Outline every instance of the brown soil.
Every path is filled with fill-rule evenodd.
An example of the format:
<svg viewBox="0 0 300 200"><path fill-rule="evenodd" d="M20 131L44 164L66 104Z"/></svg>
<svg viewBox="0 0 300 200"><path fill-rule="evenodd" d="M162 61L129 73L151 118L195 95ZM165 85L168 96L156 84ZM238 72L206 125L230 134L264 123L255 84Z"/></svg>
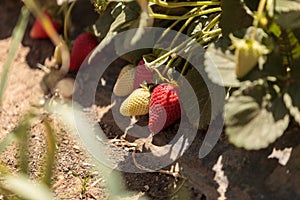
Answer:
<svg viewBox="0 0 300 200"><path fill-rule="evenodd" d="M300 189L299 185L300 175L299 163L300 145L299 128L292 123L286 135L266 149L258 151L245 151L228 144L226 136L222 136L214 150L204 159L198 159L199 147L203 140L205 131L200 131L189 150L179 159L179 163L182 168L179 179L165 173L156 172L139 174L131 173L122 173L128 190L139 192L144 192L149 199L218 199L217 190L218 186L214 179L215 173L212 169L219 156L222 155L225 174L229 180L229 186L226 195L229 199L245 199L249 200L270 199L280 200L285 199L300 199ZM36 67L36 63L44 63L46 58L50 58L53 53L54 48L49 40L32 40L28 34L29 28L33 23L33 17L31 17L25 36L10 73L9 81L6 90L2 108L0 112L0 139L4 138L18 123L25 112L29 110L31 105L39 102L43 95L39 85L44 73ZM57 121L52 120L57 133L57 158L54 172L53 183L55 187L54 191L59 199L108 199L107 191L105 187L105 181L94 167L93 162L75 136L64 129ZM124 133L116 127L110 110L106 113L105 106L109 105L111 92L116 77L121 68L126 63L119 61L112 65L109 71L105 73L103 77L106 81L106 86L97 88L97 102L102 102L93 107L104 114L101 118L100 124L109 139L118 137ZM1 0L0 5L0 24L1 28L0 35L0 73L3 68L3 64L6 60L8 51L11 41L11 34L17 20L22 3L16 0ZM37 120L32 126L30 133L30 173L33 178L39 177L40 170L43 165L41 161L45 150L44 128L41 122ZM77 23L71 32L71 38L75 36L86 26L92 23L96 16L89 4L79 0L80 3L74 9L74 17ZM280 148L293 147L293 152L289 162L286 166L282 166L274 159L266 159L272 151L273 147ZM17 154L17 148L13 145L1 155L1 163L6 165L13 171L18 171ZM158 144L168 140L176 129L176 125L165 131L164 135L154 140ZM93 177L87 181L86 191L83 191L82 180L86 180L89 176Z"/></svg>

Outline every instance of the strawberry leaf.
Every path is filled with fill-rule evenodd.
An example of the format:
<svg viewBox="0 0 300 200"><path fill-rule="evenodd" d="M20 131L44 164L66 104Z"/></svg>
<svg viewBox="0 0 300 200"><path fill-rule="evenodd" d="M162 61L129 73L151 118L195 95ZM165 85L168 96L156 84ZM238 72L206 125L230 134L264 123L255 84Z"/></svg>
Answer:
<svg viewBox="0 0 300 200"><path fill-rule="evenodd" d="M189 120L192 125L199 128L203 128L207 126L210 122L211 118L211 102L209 94L209 92L204 81L200 75L196 70L192 69L191 70L190 69L185 77L187 81L188 81L192 88L188 88L187 86L182 87L182 83L181 81L180 90L180 95L183 106L187 116ZM194 92L196 96L194 96L189 93Z"/></svg>
<svg viewBox="0 0 300 200"><path fill-rule="evenodd" d="M277 15L276 18L277 23L283 28L288 28L292 29L299 28L300 26L300 20L299 22L300 14L300 1L298 0L277 0L276 3L275 10Z"/></svg>
<svg viewBox="0 0 300 200"><path fill-rule="evenodd" d="M225 107L225 115L226 133L228 136L230 141L237 146L250 150L255 150L267 147L271 143L273 142L284 133L289 123L289 117L288 112L284 104L282 96L279 95L272 98L267 98L270 94L266 93L267 88L262 84L258 84L258 81L250 84L246 84L238 90L234 92L232 96L229 99Z"/></svg>
<svg viewBox="0 0 300 200"><path fill-rule="evenodd" d="M300 1L298 0L277 0L276 3L275 8L276 12L280 13L284 13L284 12L286 13L290 11L300 11Z"/></svg>
<svg viewBox="0 0 300 200"><path fill-rule="evenodd" d="M127 4L119 3L115 6L115 8L111 11L111 15L115 18L113 22L112 22L108 31L106 35L99 45L98 45L92 53L89 59L89 64L93 58L99 53L114 39L118 32L120 32L126 28L138 18L139 14L139 6L134 2L132 2ZM114 41L119 45L124 43L124 41L121 42L117 40L118 41Z"/></svg>
<svg viewBox="0 0 300 200"><path fill-rule="evenodd" d="M235 69L236 65L234 55L228 50L224 51L219 47L216 46L216 44L211 44L208 48L204 55L205 61L204 60L205 70L212 82L221 86L230 86L235 87L239 86L239 82L235 74ZM222 79L219 78L221 75Z"/></svg>
<svg viewBox="0 0 300 200"><path fill-rule="evenodd" d="M225 0L227 1L222 1L221 8L222 6L222 13L221 18L220 25L222 29L222 35L225 37L229 35L231 33L242 29L248 27L253 24L252 23L253 19L249 14L247 14L244 3L241 2L243 1L235 0Z"/></svg>
<svg viewBox="0 0 300 200"><path fill-rule="evenodd" d="M295 121L299 124L300 124L300 110L299 112L300 104L300 95L298 91L299 91L300 83L295 83L297 84L290 85L287 90L283 97L284 97L284 102L286 106L289 111L290 115L293 116Z"/></svg>
<svg viewBox="0 0 300 200"><path fill-rule="evenodd" d="M149 15L148 9L149 11L148 3L150 2L143 0L137 0L138 3L141 9L141 11L139 19L138 28L139 28L135 34L130 41L131 41L131 44L134 45L141 39L145 32L144 27L150 27L152 26L154 21L153 18L152 19Z"/></svg>

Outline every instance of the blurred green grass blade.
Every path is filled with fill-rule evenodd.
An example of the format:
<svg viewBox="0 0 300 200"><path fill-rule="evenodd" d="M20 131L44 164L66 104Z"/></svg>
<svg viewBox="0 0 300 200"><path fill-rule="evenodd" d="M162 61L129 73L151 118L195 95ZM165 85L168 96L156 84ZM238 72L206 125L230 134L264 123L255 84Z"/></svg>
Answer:
<svg viewBox="0 0 300 200"><path fill-rule="evenodd" d="M29 16L29 12L27 8L24 5L22 9L21 8L21 13L19 17L18 21L13 31L12 38L12 42L10 46L9 52L7 60L4 65L0 82L0 106L2 102L2 99L5 88L9 73L9 71L13 63L19 44L20 44L24 34L28 21Z"/></svg>
<svg viewBox="0 0 300 200"><path fill-rule="evenodd" d="M17 136L19 147L19 152L20 158L19 156L20 169L22 173L27 174L28 174L28 163L29 151L28 149L29 145L29 141L28 132L30 128L30 121L29 117L26 116L24 120L19 124L17 128L13 131L16 136Z"/></svg>
<svg viewBox="0 0 300 200"><path fill-rule="evenodd" d="M44 120L44 124L46 131L46 135L47 147L46 160L43 172L44 172L43 183L49 187L51 186L51 179L53 171L53 167L55 159L56 146L56 142L55 133L48 118L45 118Z"/></svg>
<svg viewBox="0 0 300 200"><path fill-rule="evenodd" d="M29 137L28 133L30 129L31 122L36 116L32 113L28 112L20 122L16 128L10 133L8 134L13 134L16 138L19 145L18 148L19 148L19 152L20 158L19 156L20 169L22 173L27 174L28 174L28 166L29 148L28 150L29 144Z"/></svg>
<svg viewBox="0 0 300 200"><path fill-rule="evenodd" d="M2 154L2 152L6 150L7 146L8 146L12 143L15 138L16 138L13 134L9 133L9 135L8 133L2 141L1 140L0 147L0 154Z"/></svg>
<svg viewBox="0 0 300 200"><path fill-rule="evenodd" d="M82 109L79 105L73 104L74 105L68 104L60 104L59 102L55 102L50 104L46 107L49 112L54 114L58 116L62 123L62 125L66 125L68 129L73 131L86 130L86 135L95 135L96 133L92 131L95 130L92 124L90 124L90 120L86 118L86 116L79 114ZM102 176L107 180L107 186L111 199L116 199L121 196L133 196L126 190L124 181L122 178L121 173L106 166L102 163L107 163L107 164L111 162L105 154L101 154L101 160L95 160L97 169L101 172ZM96 140L91 140L91 146L84 146L90 152L94 152L96 151L101 152L105 152L105 148L104 144L100 143ZM80 137L81 141L85 144L84 142L87 138ZM77 120L75 122L74 116L76 115ZM97 135L100 137L104 137L106 136Z"/></svg>
<svg viewBox="0 0 300 200"><path fill-rule="evenodd" d="M15 176L9 175L5 175L7 176L3 176L0 187L5 190L9 191L23 199L32 200L51 200L55 199L54 195L53 194L46 185L42 184L34 183L29 178L29 177L22 175Z"/></svg>

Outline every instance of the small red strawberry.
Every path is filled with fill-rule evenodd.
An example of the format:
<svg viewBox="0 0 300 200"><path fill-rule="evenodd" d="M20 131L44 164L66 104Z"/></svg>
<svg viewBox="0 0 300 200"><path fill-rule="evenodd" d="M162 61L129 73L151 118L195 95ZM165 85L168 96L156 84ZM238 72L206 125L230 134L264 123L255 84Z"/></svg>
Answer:
<svg viewBox="0 0 300 200"><path fill-rule="evenodd" d="M34 39L45 39L49 38L49 37L42 25L40 20L41 19L37 18L34 23L30 31L30 37ZM58 22L56 22L48 11L44 10L42 13L48 17L49 17L50 20L55 30L58 32L61 26L60 25Z"/></svg>
<svg viewBox="0 0 300 200"><path fill-rule="evenodd" d="M135 72L134 85L134 89L135 89L139 88L141 84L145 81L148 83L153 83L153 81L154 71L146 67L145 64L144 60L143 59L138 63L138 67L137 65Z"/></svg>
<svg viewBox="0 0 300 200"><path fill-rule="evenodd" d="M181 112L179 98L179 91L178 87L170 83L164 83L155 87L151 95L149 111L149 128L151 133L155 134L159 132L163 129L174 123L176 121L181 117Z"/></svg>
<svg viewBox="0 0 300 200"><path fill-rule="evenodd" d="M74 41L72 51L71 50L70 63L69 70L71 71L75 71L79 69L81 65L84 60L89 54L98 44L98 42L95 36L90 33L81 33Z"/></svg>

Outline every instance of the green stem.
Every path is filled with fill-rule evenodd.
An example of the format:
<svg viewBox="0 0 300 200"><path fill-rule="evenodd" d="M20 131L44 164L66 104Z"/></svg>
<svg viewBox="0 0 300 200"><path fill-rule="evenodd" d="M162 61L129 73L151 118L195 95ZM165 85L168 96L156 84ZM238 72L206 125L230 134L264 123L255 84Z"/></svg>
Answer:
<svg viewBox="0 0 300 200"><path fill-rule="evenodd" d="M182 70L181 71L181 75L182 77L184 73L187 69L189 62L190 59L193 53L192 51L188 56L188 58L186 60Z"/></svg>
<svg viewBox="0 0 300 200"><path fill-rule="evenodd" d="M66 13L64 20L64 38L67 43L68 41L68 27L69 23L71 20L70 21L71 12L74 6L77 1L75 1L77 0L73 1Z"/></svg>
<svg viewBox="0 0 300 200"><path fill-rule="evenodd" d="M222 32L221 28L220 28L213 30L204 32L202 33L206 36L207 35L218 35L222 33Z"/></svg>
<svg viewBox="0 0 300 200"><path fill-rule="evenodd" d="M254 18L253 25L255 27L253 32L252 35L252 40L255 40L257 29L259 22L260 19L263 15L263 13L266 3L267 0L260 0L258 7L257 14L258 15Z"/></svg>
<svg viewBox="0 0 300 200"><path fill-rule="evenodd" d="M209 24L203 28L203 32L207 31L214 27L215 25L219 23L219 20L221 16L221 14L219 14L215 17L214 18L214 19L209 22Z"/></svg>
<svg viewBox="0 0 300 200"><path fill-rule="evenodd" d="M211 6L219 5L222 3L219 1L205 1L187 2L168 2L160 0L150 0L149 2L153 3L162 7L170 8L187 7L187 6L191 7L204 6L202 5Z"/></svg>
<svg viewBox="0 0 300 200"><path fill-rule="evenodd" d="M175 43L179 36L190 23L195 17L195 16L188 18L185 22L184 24L180 29L174 38L170 46L171 47L173 47L174 43ZM208 6L202 6L201 8L197 9L197 12L199 9L199 11L203 10Z"/></svg>
<svg viewBox="0 0 300 200"><path fill-rule="evenodd" d="M162 36L158 39L158 43L164 38L167 33L181 21L183 20L179 19L175 21L169 26L168 27L163 33ZM191 10L183 15L184 17L192 15L190 14L193 13L199 9L197 7L192 9Z"/></svg>
<svg viewBox="0 0 300 200"><path fill-rule="evenodd" d="M185 15L181 16L172 16L164 14L152 13L150 13L150 17L156 18L156 19L173 20L183 20L187 19L191 17L195 17L203 15L206 15L211 13L218 12L222 11L223 10L219 7L215 8L213 8L198 12L198 13L193 14L186 16Z"/></svg>
<svg viewBox="0 0 300 200"><path fill-rule="evenodd" d="M176 58L178 56L174 56L176 57L171 58L166 65L162 73L163 75L167 72L168 68L169 68Z"/></svg>

